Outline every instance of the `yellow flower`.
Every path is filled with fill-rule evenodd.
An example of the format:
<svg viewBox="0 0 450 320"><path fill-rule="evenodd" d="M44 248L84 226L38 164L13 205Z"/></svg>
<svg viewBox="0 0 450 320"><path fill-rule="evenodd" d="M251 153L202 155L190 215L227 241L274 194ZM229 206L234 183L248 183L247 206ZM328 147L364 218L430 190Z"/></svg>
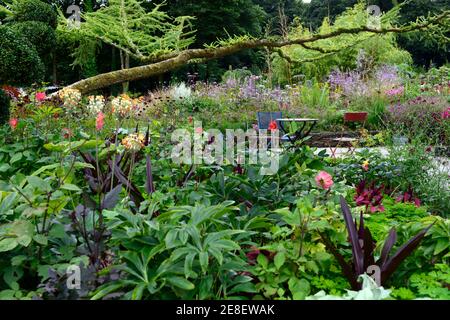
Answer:
<svg viewBox="0 0 450 320"><path fill-rule="evenodd" d="M144 135L140 133L141 134L130 134L122 140L122 143L125 148L130 151L135 152L139 151L140 149L144 147L144 143L145 137Z"/></svg>
<svg viewBox="0 0 450 320"><path fill-rule="evenodd" d="M60 90L58 94L59 96L63 102L65 109L65 110L68 114L72 114L76 113L78 108L78 104L80 103L82 96L80 91L75 89L65 88L61 90Z"/></svg>
<svg viewBox="0 0 450 320"><path fill-rule="evenodd" d="M368 171L369 169L369 163L370 165L369 160L368 162L367 160L363 162L362 167L364 171Z"/></svg>
<svg viewBox="0 0 450 320"><path fill-rule="evenodd" d="M112 101L112 112L120 119L125 118L132 110L133 105L133 101L128 95L124 94L123 94L118 97L114 98Z"/></svg>

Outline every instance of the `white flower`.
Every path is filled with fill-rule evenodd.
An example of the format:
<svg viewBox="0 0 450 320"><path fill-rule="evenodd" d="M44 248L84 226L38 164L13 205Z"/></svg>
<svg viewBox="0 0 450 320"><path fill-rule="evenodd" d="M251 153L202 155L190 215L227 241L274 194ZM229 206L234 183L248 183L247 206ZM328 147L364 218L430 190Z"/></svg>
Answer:
<svg viewBox="0 0 450 320"><path fill-rule="evenodd" d="M105 104L105 100L103 96L99 95L100 96L89 96L88 98L89 102L87 106L87 107L89 111L92 115L96 115L101 112L102 112Z"/></svg>
<svg viewBox="0 0 450 320"><path fill-rule="evenodd" d="M191 96L192 92L191 88L188 87L184 84L186 83L181 83L174 88L173 91L172 95L173 99L178 100L189 98Z"/></svg>

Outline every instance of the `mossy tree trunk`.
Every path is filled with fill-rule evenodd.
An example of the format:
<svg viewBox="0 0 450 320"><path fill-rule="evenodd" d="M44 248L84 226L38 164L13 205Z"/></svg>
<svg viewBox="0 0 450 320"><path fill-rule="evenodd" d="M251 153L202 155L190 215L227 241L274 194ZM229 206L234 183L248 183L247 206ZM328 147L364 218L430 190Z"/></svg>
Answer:
<svg viewBox="0 0 450 320"><path fill-rule="evenodd" d="M448 23L449 12L445 12L440 15L429 19L425 22L421 24L417 23L401 27L395 27L383 29L372 29L366 26L354 28L336 30L329 33L312 35L304 38L275 40L271 39L259 39L245 40L232 44L220 47L203 49L189 49L179 52L173 53L160 57L156 61L149 58L143 59L143 62L148 64L141 66L119 70L97 75L77 82L68 87L79 90L83 94L117 84L144 79L154 76L163 74L169 71L176 69L192 62L198 62L203 60L214 59L234 54L245 49L267 48L280 52L280 48L293 45L301 45L312 50L315 50L325 55L336 54L336 50L328 51L317 46L310 46L320 40L334 38L344 34L356 34L365 32L375 34L402 33L431 28L443 21ZM289 60L289 56L284 58Z"/></svg>

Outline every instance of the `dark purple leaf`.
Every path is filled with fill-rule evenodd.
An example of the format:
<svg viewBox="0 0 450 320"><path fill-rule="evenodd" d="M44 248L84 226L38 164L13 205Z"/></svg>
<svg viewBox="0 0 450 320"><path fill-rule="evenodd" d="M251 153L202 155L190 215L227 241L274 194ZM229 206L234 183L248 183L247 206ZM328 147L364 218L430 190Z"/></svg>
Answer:
<svg viewBox="0 0 450 320"><path fill-rule="evenodd" d="M150 155L148 153L146 156L146 178L147 176L146 185L146 190L148 194L151 194L155 192L153 180L152 168Z"/></svg>
<svg viewBox="0 0 450 320"><path fill-rule="evenodd" d="M431 228L434 224L434 223L428 227L424 229L402 246L398 249L396 253L382 266L382 283L384 283L395 271L398 267L420 244L426 234Z"/></svg>
<svg viewBox="0 0 450 320"><path fill-rule="evenodd" d="M360 221L358 235L359 239L364 239L365 230L364 223L363 212L361 212L360 217Z"/></svg>
<svg viewBox="0 0 450 320"><path fill-rule="evenodd" d="M117 166L116 165L114 172L115 177L130 191L133 197L132 201L133 200L137 206L139 206L141 201L145 200L144 199L141 193L137 187L130 181L126 178L121 169ZM113 166L112 161L108 161L108 163L111 169Z"/></svg>
<svg viewBox="0 0 450 320"><path fill-rule="evenodd" d="M364 271L365 269L366 271L369 266L375 265L375 261L373 253L374 249L374 241L370 231L367 227L364 231L363 241L364 261Z"/></svg>
<svg viewBox="0 0 450 320"><path fill-rule="evenodd" d="M84 192L83 191L82 197L84 201L85 206L92 209L95 209L97 205L95 201L90 197L88 193Z"/></svg>
<svg viewBox="0 0 450 320"><path fill-rule="evenodd" d="M352 246L352 250L355 269L358 275L363 274L364 272L363 253L358 237L357 230L352 218L351 211L345 199L341 196L340 200L345 222L349 236L350 242Z"/></svg>
<svg viewBox="0 0 450 320"><path fill-rule="evenodd" d="M380 258L377 262L377 265L381 267L385 264L389 256L389 254L392 248L396 242L397 240L397 233L395 229L396 228L392 228L389 233L388 238L387 238L383 247L382 252Z"/></svg>
<svg viewBox="0 0 450 320"><path fill-rule="evenodd" d="M120 193L122 189L122 185L120 184L114 188L107 194L106 195L102 203L102 209L113 209L117 204L119 200Z"/></svg>

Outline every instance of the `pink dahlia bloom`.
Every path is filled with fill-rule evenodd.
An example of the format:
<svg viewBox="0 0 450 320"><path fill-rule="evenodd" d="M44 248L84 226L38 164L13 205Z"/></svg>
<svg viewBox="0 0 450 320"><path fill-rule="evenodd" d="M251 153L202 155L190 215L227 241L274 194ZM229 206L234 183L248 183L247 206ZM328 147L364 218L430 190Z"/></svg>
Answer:
<svg viewBox="0 0 450 320"><path fill-rule="evenodd" d="M315 180L318 186L326 190L329 190L334 183L331 175L324 171L321 171L315 178Z"/></svg>
<svg viewBox="0 0 450 320"><path fill-rule="evenodd" d="M45 93L43 92L39 92L37 93L36 93L35 97L37 101L41 102L45 100L47 98Z"/></svg>

